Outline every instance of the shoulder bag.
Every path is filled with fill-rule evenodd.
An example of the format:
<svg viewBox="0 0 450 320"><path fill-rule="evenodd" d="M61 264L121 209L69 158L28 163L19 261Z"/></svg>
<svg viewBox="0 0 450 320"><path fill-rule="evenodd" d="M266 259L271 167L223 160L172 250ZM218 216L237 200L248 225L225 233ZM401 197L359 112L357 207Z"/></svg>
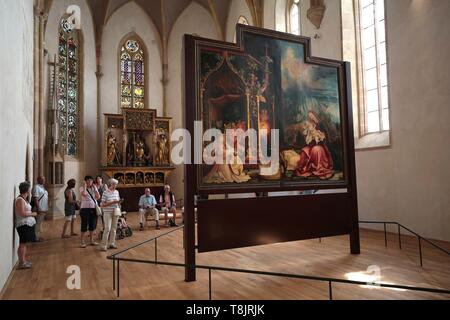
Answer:
<svg viewBox="0 0 450 320"><path fill-rule="evenodd" d="M95 205L96 212L97 216L102 216L103 213L102 210L95 199L92 195L88 190L86 187L86 191L90 196L93 201L94 201Z"/></svg>

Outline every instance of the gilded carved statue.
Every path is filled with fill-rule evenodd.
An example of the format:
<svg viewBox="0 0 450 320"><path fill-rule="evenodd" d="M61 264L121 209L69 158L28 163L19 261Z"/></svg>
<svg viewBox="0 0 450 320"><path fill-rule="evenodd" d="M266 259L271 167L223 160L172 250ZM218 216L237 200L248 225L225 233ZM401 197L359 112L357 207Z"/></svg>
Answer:
<svg viewBox="0 0 450 320"><path fill-rule="evenodd" d="M139 134L133 133L132 138L131 136L131 141L128 145L127 150L127 164L132 166L136 166L151 165L152 160L149 147L147 145L144 138Z"/></svg>
<svg viewBox="0 0 450 320"><path fill-rule="evenodd" d="M120 163L118 151L118 147L116 137L111 133L113 132L109 132L107 138L107 164L110 165L118 164Z"/></svg>
<svg viewBox="0 0 450 320"><path fill-rule="evenodd" d="M139 139L136 143L135 149L135 153L136 161L140 162L144 160L145 154L145 145L141 139L139 137Z"/></svg>
<svg viewBox="0 0 450 320"><path fill-rule="evenodd" d="M155 161L157 165L169 165L169 164L168 141L165 133L163 133L158 135L156 142L157 151L156 153L156 157Z"/></svg>

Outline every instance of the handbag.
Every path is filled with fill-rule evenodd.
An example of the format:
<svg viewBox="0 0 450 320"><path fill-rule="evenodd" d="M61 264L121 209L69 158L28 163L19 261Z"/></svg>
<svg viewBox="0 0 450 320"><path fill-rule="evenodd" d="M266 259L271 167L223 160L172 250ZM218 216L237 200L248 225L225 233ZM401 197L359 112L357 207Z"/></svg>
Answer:
<svg viewBox="0 0 450 320"><path fill-rule="evenodd" d="M115 216L119 216L119 218L122 214L122 212L120 208L114 208L113 215Z"/></svg>
<svg viewBox="0 0 450 320"><path fill-rule="evenodd" d="M96 203L95 207L97 216L102 216L103 214L103 212L99 205Z"/></svg>
<svg viewBox="0 0 450 320"><path fill-rule="evenodd" d="M88 190L86 189L87 192L90 196L93 201L94 201L95 205L96 212L97 216L102 216L103 214L102 210L95 199L94 198Z"/></svg>
<svg viewBox="0 0 450 320"><path fill-rule="evenodd" d="M75 211L79 211L81 208L79 202L75 202L74 205L74 207Z"/></svg>

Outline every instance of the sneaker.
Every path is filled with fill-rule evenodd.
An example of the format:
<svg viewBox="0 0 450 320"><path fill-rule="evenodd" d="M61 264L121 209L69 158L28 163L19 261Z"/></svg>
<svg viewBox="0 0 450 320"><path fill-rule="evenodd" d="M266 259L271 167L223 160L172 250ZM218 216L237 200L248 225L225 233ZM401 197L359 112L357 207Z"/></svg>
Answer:
<svg viewBox="0 0 450 320"><path fill-rule="evenodd" d="M143 224L140 224L139 230L142 231L144 230Z"/></svg>
<svg viewBox="0 0 450 320"><path fill-rule="evenodd" d="M100 250L106 252L107 251L107 247L106 246L102 246Z"/></svg>
<svg viewBox="0 0 450 320"><path fill-rule="evenodd" d="M99 244L99 243L95 241L91 241L90 245L93 246L98 246Z"/></svg>
<svg viewBox="0 0 450 320"><path fill-rule="evenodd" d="M84 243L81 243L80 248L86 248L87 244L86 246L86 243L82 242Z"/></svg>
<svg viewBox="0 0 450 320"><path fill-rule="evenodd" d="M20 264L19 263L18 269L27 269L32 268L32 263L27 261L24 262Z"/></svg>
<svg viewBox="0 0 450 320"><path fill-rule="evenodd" d="M118 248L116 244L112 244L108 247L111 249L117 249Z"/></svg>

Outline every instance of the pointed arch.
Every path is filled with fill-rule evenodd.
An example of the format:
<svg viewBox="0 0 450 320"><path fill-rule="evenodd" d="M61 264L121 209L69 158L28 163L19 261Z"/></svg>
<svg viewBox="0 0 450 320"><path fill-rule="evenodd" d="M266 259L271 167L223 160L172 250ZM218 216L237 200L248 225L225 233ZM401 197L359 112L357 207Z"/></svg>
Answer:
<svg viewBox="0 0 450 320"><path fill-rule="evenodd" d="M288 0L287 3L286 14L287 28L288 32L297 35L301 35L301 8L300 1L298 0Z"/></svg>
<svg viewBox="0 0 450 320"><path fill-rule="evenodd" d="M118 48L119 77L119 110L122 108L145 108L148 104L148 50L142 38L135 32L130 32L121 39Z"/></svg>
<svg viewBox="0 0 450 320"><path fill-rule="evenodd" d="M237 24L251 25L249 23L249 21L245 16L241 15L240 15L237 21ZM237 43L236 42L236 30L234 33L233 42Z"/></svg>

